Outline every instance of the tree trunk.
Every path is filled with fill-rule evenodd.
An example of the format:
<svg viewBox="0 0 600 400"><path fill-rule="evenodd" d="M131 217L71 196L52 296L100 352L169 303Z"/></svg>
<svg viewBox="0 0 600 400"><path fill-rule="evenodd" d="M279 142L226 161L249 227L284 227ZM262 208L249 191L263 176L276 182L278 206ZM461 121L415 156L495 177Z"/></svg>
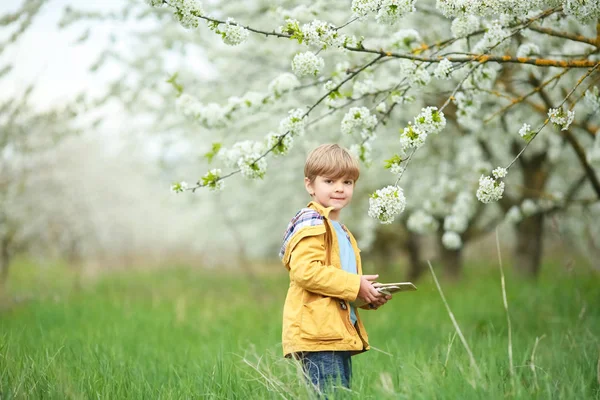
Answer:
<svg viewBox="0 0 600 400"><path fill-rule="evenodd" d="M424 265L421 261L420 252L421 254L421 246L420 239L418 235L414 233L409 231L407 237L405 244L405 248L408 253L409 259L409 264L408 277L407 277L409 281L415 281L422 275L425 270Z"/></svg>
<svg viewBox="0 0 600 400"><path fill-rule="evenodd" d="M539 272L541 260L543 243L543 229L544 215L541 213L523 219L517 226L516 232L517 240L515 250L515 265L517 272L526 277L535 278Z"/></svg>
<svg viewBox="0 0 600 400"><path fill-rule="evenodd" d="M463 258L462 257L462 247L456 250L453 250L445 248L442 242L442 238L443 230L438 235L438 258L444 269L444 274L448 279L453 280L458 280L462 275Z"/></svg>
<svg viewBox="0 0 600 400"><path fill-rule="evenodd" d="M539 213L524 218L516 227L516 237L517 239L514 250L514 260L517 273L524 276L535 278L539 272L542 254L543 233L543 222L544 218L543 213ZM537 201L544 190L549 176L545 153L534 157L530 161L522 160L523 166L523 189L524 196Z"/></svg>

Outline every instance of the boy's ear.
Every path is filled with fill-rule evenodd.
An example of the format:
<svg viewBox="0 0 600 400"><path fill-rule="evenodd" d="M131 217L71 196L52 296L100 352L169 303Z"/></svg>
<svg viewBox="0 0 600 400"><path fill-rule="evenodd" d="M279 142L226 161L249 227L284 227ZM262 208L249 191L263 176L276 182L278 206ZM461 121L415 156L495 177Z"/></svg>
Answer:
<svg viewBox="0 0 600 400"><path fill-rule="evenodd" d="M314 192L314 189L312 188L312 184L308 177L305 177L304 180L305 188L309 194L309 195L313 196Z"/></svg>

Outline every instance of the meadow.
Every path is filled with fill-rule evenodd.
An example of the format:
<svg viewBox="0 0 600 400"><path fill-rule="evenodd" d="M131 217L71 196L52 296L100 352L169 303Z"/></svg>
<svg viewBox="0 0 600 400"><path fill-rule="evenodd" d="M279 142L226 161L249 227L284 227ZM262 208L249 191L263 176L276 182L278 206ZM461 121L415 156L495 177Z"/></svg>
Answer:
<svg viewBox="0 0 600 400"><path fill-rule="evenodd" d="M281 311L289 280L282 267L260 272L258 282L252 285L244 274L230 271L173 267L150 271L132 270L113 272L78 281L73 273L61 266L41 268L23 261L14 267L0 310L0 399L156 399L289 399L314 397L294 362L281 357ZM476 362L474 366L450 318L430 273L417 283L418 292L400 294L380 310L362 312L374 349L353 358L353 390L338 392L338 398L377 399L600 399L600 275L593 271L546 264L537 282L515 277L505 265L513 369L508 357L509 331L497 266L472 263L467 268L464 279L458 282L441 281L442 289Z"/></svg>

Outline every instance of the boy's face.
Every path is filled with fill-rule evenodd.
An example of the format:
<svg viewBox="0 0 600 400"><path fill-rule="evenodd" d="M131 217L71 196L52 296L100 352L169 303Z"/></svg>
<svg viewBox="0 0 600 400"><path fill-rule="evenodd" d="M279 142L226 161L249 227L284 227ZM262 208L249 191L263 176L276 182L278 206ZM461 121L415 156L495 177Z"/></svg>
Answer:
<svg viewBox="0 0 600 400"><path fill-rule="evenodd" d="M325 207L334 207L330 214L331 219L337 219L340 210L350 203L353 193L355 182L351 179L346 177L335 179L321 176L317 176L313 182L310 182L308 178L305 178L305 186L308 193L312 195L313 200Z"/></svg>

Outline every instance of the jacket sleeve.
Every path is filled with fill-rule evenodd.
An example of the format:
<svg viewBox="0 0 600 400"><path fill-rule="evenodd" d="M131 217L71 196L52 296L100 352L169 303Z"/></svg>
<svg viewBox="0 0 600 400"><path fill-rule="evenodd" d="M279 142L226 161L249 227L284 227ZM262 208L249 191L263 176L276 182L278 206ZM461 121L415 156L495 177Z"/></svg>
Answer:
<svg viewBox="0 0 600 400"><path fill-rule="evenodd" d="M360 287L360 276L343 270L331 265L324 265L326 251L322 239L318 236L308 236L301 239L290 254L290 260L288 265L290 269L290 279L298 285L308 291L326 296L338 298L349 301L354 301L357 297Z"/></svg>

